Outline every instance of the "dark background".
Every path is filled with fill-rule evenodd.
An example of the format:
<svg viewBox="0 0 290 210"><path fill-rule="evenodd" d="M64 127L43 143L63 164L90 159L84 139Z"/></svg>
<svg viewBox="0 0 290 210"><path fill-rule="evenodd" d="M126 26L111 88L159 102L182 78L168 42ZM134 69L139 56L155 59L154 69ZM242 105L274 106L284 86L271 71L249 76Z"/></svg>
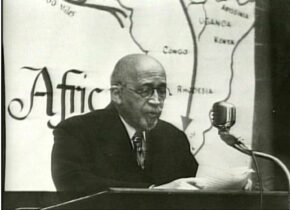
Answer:
<svg viewBox="0 0 290 210"><path fill-rule="evenodd" d="M272 89L273 110L272 114L273 120L273 132L274 136L273 147L274 154L284 162L290 170L290 77L289 79L290 73L290 0L270 0L269 23L270 27L271 67ZM285 179L277 176L275 184L277 188L285 187Z"/></svg>

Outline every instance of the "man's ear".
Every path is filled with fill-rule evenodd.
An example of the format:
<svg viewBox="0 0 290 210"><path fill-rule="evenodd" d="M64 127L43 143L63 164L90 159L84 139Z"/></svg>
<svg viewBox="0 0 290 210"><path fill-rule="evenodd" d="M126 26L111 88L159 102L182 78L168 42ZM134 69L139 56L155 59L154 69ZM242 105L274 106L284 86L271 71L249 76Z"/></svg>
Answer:
<svg viewBox="0 0 290 210"><path fill-rule="evenodd" d="M111 99L114 103L119 104L121 104L122 101L121 96L121 87L119 86L112 86L111 89Z"/></svg>

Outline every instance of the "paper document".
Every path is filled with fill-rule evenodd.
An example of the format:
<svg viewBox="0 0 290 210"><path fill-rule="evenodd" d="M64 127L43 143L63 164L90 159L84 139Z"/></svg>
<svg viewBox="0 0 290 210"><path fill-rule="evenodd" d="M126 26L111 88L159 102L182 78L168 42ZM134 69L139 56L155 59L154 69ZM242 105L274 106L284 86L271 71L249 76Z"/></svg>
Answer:
<svg viewBox="0 0 290 210"><path fill-rule="evenodd" d="M251 183L250 176L254 171L253 169L250 169L246 167L224 168L216 168L213 166L200 166L199 168L196 176L198 180L198 183L206 190L241 190L245 188L249 189L248 188Z"/></svg>

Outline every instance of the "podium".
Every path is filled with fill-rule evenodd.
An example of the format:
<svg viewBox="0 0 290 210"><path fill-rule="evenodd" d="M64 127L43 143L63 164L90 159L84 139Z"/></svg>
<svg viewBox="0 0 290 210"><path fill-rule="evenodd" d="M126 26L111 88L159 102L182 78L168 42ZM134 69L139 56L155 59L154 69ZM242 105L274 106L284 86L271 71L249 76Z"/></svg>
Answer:
<svg viewBox="0 0 290 210"><path fill-rule="evenodd" d="M13 200L13 193L10 193L10 200L16 202L17 206L11 207L4 199L4 209L42 209L46 210L67 209L139 209L193 209L232 209L230 210L239 209L256 209L254 210L260 209L260 192L224 191L202 191L166 190L149 189L115 188L111 188L106 191L76 198L62 202L60 202L60 197L64 195L60 193L47 192L39 196L35 191L31 196L30 200L33 201L32 195L38 197L38 200L34 200L34 204L27 202L29 193L22 196L18 193L18 200ZM288 193L280 191L278 192L275 191L271 192L263 192L263 209L288 209ZM19 199L21 196L26 203L20 204ZM63 198L69 194L66 194Z"/></svg>

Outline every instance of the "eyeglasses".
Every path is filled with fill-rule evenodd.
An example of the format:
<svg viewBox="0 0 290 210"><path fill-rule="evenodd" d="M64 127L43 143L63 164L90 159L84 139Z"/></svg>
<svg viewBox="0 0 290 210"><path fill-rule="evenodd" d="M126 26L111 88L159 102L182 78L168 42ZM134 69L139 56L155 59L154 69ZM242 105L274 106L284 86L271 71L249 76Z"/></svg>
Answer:
<svg viewBox="0 0 290 210"><path fill-rule="evenodd" d="M132 91L137 94L144 98L149 98L153 96L155 89L157 93L159 98L161 99L165 99L169 94L169 96L173 94L170 93L169 87L168 89L166 86L162 86L158 87L155 88L151 86L145 85L137 89L133 89L128 87L125 85L122 86L131 91Z"/></svg>

